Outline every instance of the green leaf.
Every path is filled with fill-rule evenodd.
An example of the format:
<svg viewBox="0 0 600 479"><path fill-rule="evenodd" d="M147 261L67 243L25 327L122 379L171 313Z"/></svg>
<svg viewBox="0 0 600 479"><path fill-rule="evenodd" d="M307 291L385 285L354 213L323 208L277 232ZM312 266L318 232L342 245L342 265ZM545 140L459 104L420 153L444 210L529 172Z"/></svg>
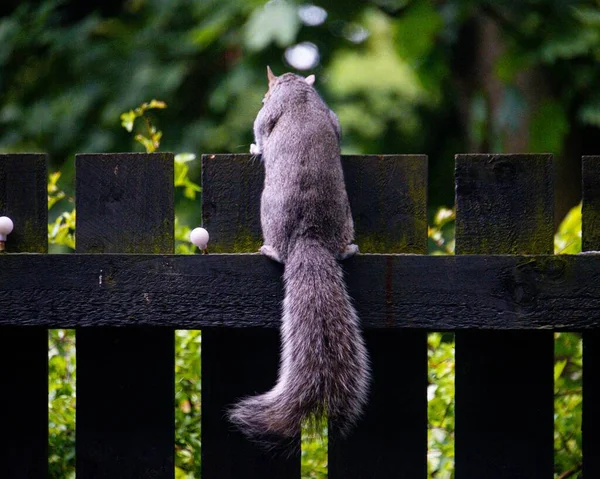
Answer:
<svg viewBox="0 0 600 479"><path fill-rule="evenodd" d="M258 51L262 50L272 42L276 43L278 47L285 47L293 43L296 37L300 27L300 20L295 5L291 4L284 0L271 0L262 7L257 8L252 14L245 26L245 43L249 50L254 51Z"/></svg>
<svg viewBox="0 0 600 479"><path fill-rule="evenodd" d="M186 164L177 162L176 161L174 171L174 178L175 176L174 184L176 187L185 185L185 181L189 170L189 168Z"/></svg>
<svg viewBox="0 0 600 479"><path fill-rule="evenodd" d="M559 226L558 230L554 238L554 250L556 254L577 254L581 252L582 248L582 204L580 203L569 211Z"/></svg>
<svg viewBox="0 0 600 479"><path fill-rule="evenodd" d="M135 140L142 144L146 150L147 153L151 153L155 151L155 145L152 140L151 138L148 138L141 134L137 134L135 137Z"/></svg>
<svg viewBox="0 0 600 479"><path fill-rule="evenodd" d="M176 163L186 163L192 161L196 159L196 155L192 153L188 152L184 152L186 153L180 153L175 155L175 159L174 157Z"/></svg>
<svg viewBox="0 0 600 479"><path fill-rule="evenodd" d="M188 179L186 179L185 185L184 196L189 199L193 201L196 197L196 193L201 192L202 190L200 186Z"/></svg>
<svg viewBox="0 0 600 479"><path fill-rule="evenodd" d="M137 117L136 113L132 110L129 111L121 114L120 117L122 126L129 132L131 132L132 131L134 122Z"/></svg>
<svg viewBox="0 0 600 479"><path fill-rule="evenodd" d="M149 104L148 103L146 109L163 109L167 108L167 104L163 101L152 99Z"/></svg>
<svg viewBox="0 0 600 479"><path fill-rule="evenodd" d="M554 381L557 381L560 377L563 372L568 361L567 362L567 359L555 362L554 369Z"/></svg>

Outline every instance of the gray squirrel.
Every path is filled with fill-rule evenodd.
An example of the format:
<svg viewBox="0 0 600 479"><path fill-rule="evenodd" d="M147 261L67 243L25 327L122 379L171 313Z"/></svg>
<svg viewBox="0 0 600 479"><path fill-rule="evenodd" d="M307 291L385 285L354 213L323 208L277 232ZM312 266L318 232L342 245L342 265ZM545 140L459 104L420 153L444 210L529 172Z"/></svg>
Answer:
<svg viewBox="0 0 600 479"><path fill-rule="evenodd" d="M264 242L260 250L263 255L284 264L284 284L285 290L281 330L282 350L278 381L272 389L264 394L243 399L229 411L230 420L250 437L272 436L290 438L299 433L301 424L306 423L315 426L327 415L336 428L344 434L357 422L367 401L370 373L368 356L360 330L359 320L345 286L342 269L338 262L357 253L358 247L353 244L354 228L340 160L341 129L337 116L327 106L313 87L314 75L304 78L288 72L277 78L267 66L269 88L254 124L255 141L250 150L252 154L262 154L265 170L265 179L261 202L261 220Z"/></svg>

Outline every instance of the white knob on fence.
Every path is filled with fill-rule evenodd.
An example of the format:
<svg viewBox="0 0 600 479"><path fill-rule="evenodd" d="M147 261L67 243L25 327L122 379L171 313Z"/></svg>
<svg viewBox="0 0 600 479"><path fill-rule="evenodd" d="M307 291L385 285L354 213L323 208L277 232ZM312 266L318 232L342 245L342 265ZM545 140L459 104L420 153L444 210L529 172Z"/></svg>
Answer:
<svg viewBox="0 0 600 479"><path fill-rule="evenodd" d="M209 234L207 230L201 227L197 227L191 231L190 236L190 241L196 246L204 253L207 253L207 247L209 239Z"/></svg>
<svg viewBox="0 0 600 479"><path fill-rule="evenodd" d="M5 251L5 242L7 239L7 235L13 231L14 225L12 220L8 217L4 216L0 216L0 252Z"/></svg>

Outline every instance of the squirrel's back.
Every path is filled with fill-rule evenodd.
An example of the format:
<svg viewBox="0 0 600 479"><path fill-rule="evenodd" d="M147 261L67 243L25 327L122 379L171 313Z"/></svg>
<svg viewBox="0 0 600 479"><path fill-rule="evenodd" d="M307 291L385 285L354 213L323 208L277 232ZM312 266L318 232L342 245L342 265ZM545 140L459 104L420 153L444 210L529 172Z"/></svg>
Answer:
<svg viewBox="0 0 600 479"><path fill-rule="evenodd" d="M277 247L286 257L289 242L299 237L308 236L319 239L333 252L352 241L354 234L353 223L341 165L339 143L341 134L338 119L322 100L313 87L306 83L302 77L288 73L281 76L269 95L256 121L264 119L270 127L268 135L262 139L262 156L265 167L265 182L261 204L261 215L264 237L273 237ZM277 223L278 219L294 218L293 222L287 222L288 227L283 229Z"/></svg>

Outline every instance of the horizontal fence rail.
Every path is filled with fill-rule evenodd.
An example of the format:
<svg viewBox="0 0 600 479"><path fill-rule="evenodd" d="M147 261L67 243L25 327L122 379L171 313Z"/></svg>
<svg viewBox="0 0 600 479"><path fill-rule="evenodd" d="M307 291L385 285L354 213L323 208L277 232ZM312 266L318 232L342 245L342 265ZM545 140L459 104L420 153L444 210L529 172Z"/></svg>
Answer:
<svg viewBox="0 0 600 479"><path fill-rule="evenodd" d="M46 155L0 155L0 215L10 216L16 224L0 260L0 390L20 391L19 395L0 394L0 443L1 478L46 478L48 455L48 328L76 328L77 340L77 478L174 478L174 329L202 329L202 479L300 479L299 434L286 454L277 454L246 439L226 419L226 410L238 398L269 389L277 377L283 267L255 253L261 244L259 205L264 176L262 164L247 155L204 155L202 159L202 219L211 236L210 255L174 256L173 155L161 154L78 155L76 160L77 254L47 255ZM456 256L427 257L427 157L423 155L342 156L343 167L361 254L343 262L347 284L362 323L374 378L365 415L348 438L329 428L329 479L425 479L427 475L427 332L436 331L456 332L456 479L550 479L553 475L553 331L582 331L584 354L583 470L586 478L600 477L597 455L600 438L600 254L552 255L554 186L551 154L528 155L456 155ZM583 157L583 246L586 251L600 250L600 157ZM515 390L524 400L514 402Z"/></svg>
<svg viewBox="0 0 600 479"><path fill-rule="evenodd" d="M3 256L0 271L0 326L40 326L61 328L112 326L119 327L159 326L178 329L229 328L278 328L280 323L283 267L258 254L230 254L183 256L167 255L78 254L74 255L17 255ZM437 331L471 329L546 329L576 331L600 329L600 255L504 255L428 256L363 254L344 262L348 286L365 329L422 328Z"/></svg>

